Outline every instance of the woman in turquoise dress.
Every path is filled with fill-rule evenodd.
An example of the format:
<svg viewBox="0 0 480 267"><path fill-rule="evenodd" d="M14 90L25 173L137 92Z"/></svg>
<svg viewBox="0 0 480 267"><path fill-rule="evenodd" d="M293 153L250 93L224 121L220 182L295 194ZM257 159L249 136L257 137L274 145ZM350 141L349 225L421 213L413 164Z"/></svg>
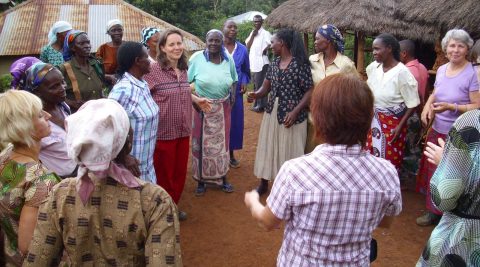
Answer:
<svg viewBox="0 0 480 267"><path fill-rule="evenodd" d="M416 266L480 266L480 143L480 110L476 109L465 113L458 118L449 132L442 157L436 170L430 182L430 189L432 193L432 202L443 214L439 224L435 227ZM429 143L428 145L440 151L439 147ZM427 153L433 151L427 148Z"/></svg>

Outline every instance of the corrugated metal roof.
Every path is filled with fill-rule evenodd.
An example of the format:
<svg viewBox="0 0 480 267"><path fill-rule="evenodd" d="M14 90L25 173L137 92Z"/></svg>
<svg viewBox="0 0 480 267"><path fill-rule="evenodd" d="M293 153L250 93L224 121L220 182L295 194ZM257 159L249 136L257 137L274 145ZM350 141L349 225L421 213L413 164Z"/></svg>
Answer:
<svg viewBox="0 0 480 267"><path fill-rule="evenodd" d="M145 27L156 27L161 29L178 28L139 9L123 1L117 0L68 0L64 1L54 0L30 0L0 14L0 56L7 55L26 55L39 54L41 48L49 42L47 36L50 28L57 20L64 20L70 22L75 29L83 30L87 32L91 41L93 53L102 44L111 40L106 33L106 25L109 20L118 18L124 22L124 40L141 41L141 29ZM205 44L197 37L180 29L184 35L185 48L190 51L204 49Z"/></svg>

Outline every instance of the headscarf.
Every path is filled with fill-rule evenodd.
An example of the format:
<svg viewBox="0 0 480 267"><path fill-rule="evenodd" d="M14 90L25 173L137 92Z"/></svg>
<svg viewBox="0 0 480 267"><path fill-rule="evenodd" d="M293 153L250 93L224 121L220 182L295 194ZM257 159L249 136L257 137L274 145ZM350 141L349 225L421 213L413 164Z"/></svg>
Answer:
<svg viewBox="0 0 480 267"><path fill-rule="evenodd" d="M337 51L343 54L344 52L345 41L340 31L334 26L330 24L320 26L317 32L327 39L333 43Z"/></svg>
<svg viewBox="0 0 480 267"><path fill-rule="evenodd" d="M138 187L139 184L135 177L124 167L118 164L113 161L121 151L126 141L130 126L129 118L126 112L121 105L114 100L110 99L100 99L89 101L82 105L78 111L65 119L66 131L67 131L66 142L68 156L79 165L77 177L77 182L76 189L84 205L87 203L94 189L94 184L91 178L102 179L109 177L130 188Z"/></svg>
<svg viewBox="0 0 480 267"><path fill-rule="evenodd" d="M155 33L160 32L161 32L160 29L152 27L145 27L147 28L143 28L141 32L142 38L142 39L141 43L146 47L148 47L147 43L148 41Z"/></svg>
<svg viewBox="0 0 480 267"><path fill-rule="evenodd" d="M48 38L49 42L48 45L51 45L57 41L57 33L61 33L67 31L72 30L72 26L69 22L63 21L56 21L50 29L48 34Z"/></svg>
<svg viewBox="0 0 480 267"><path fill-rule="evenodd" d="M67 34L64 41L63 52L63 57L65 62L70 60L72 58L71 45L74 41L76 37L77 37L81 34L86 34L86 32L78 30L70 30Z"/></svg>
<svg viewBox="0 0 480 267"><path fill-rule="evenodd" d="M123 24L121 20L117 19L113 19L109 21L108 21L106 30L108 35L108 32L112 27L116 25L120 25L123 29Z"/></svg>
<svg viewBox="0 0 480 267"><path fill-rule="evenodd" d="M220 52L224 60L228 62L229 60L229 59L226 52L224 47L224 43L223 41L224 35L221 31L216 29L211 29L213 30L208 31L206 35L206 39L207 39L209 34L214 33L219 33L221 36L222 43L221 44L221 52ZM207 62L209 62L209 54L208 49L209 48L205 49L203 53L205 57Z"/></svg>
<svg viewBox="0 0 480 267"><path fill-rule="evenodd" d="M42 83L45 78L47 74L55 68L53 65L46 63L42 62L38 62L31 66L26 72L26 81L25 85L24 90L31 92L32 92Z"/></svg>
<svg viewBox="0 0 480 267"><path fill-rule="evenodd" d="M42 62L40 60L34 57L24 57L19 59L12 63L10 67L10 72L13 77L13 79L11 82L11 88L15 88L19 87L19 89L23 89L25 85L26 76L26 72L28 68L29 68L34 64L38 62Z"/></svg>

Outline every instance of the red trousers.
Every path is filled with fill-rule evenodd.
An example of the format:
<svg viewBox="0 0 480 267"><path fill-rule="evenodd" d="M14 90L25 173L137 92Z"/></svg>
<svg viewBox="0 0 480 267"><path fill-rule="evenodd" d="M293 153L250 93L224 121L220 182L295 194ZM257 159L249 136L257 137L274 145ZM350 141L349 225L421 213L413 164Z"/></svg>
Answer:
<svg viewBox="0 0 480 267"><path fill-rule="evenodd" d="M166 190L177 205L185 185L189 152L189 136L171 140L157 140L154 155L154 164L157 180L157 184Z"/></svg>

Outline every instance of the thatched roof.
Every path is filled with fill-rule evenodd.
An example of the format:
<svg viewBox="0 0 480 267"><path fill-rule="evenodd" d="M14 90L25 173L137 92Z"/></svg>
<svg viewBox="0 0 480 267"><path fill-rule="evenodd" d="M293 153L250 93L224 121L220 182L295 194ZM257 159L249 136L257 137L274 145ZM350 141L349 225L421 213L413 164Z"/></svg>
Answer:
<svg viewBox="0 0 480 267"><path fill-rule="evenodd" d="M289 27L304 32L314 32L319 26L327 23L335 25L340 28L365 32L370 35L375 35L383 32L387 32L403 38L407 38L432 43L442 34L436 19L437 15L430 14L432 16L422 20L415 18L424 16L418 12L410 13L414 10L424 10L428 13L432 11L436 6L433 2L437 3L442 0L427 0L423 1L413 0L358 0L354 1L348 0L289 0L278 7L267 17L266 23L276 28ZM455 3L456 6L461 6L463 1L457 1L462 3ZM432 2L428 8L424 2ZM454 2L454 0L443 0L445 2ZM420 7L425 5L424 9Z"/></svg>

